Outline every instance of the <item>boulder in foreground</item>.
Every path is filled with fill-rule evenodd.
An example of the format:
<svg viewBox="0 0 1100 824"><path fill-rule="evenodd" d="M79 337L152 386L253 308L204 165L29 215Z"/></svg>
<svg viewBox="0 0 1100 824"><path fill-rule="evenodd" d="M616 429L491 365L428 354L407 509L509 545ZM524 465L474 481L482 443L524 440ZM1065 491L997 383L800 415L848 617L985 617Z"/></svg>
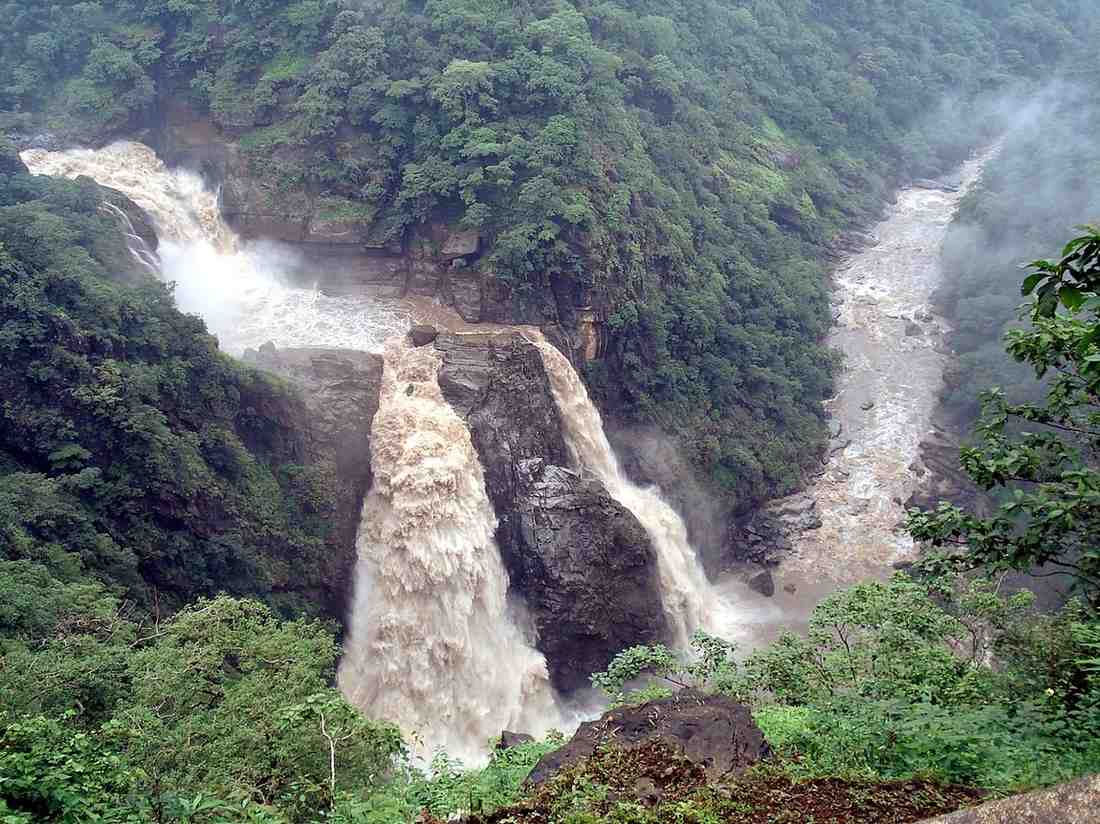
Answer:
<svg viewBox="0 0 1100 824"><path fill-rule="evenodd" d="M609 745L629 749L658 741L681 751L686 759L704 769L708 781L714 781L740 772L770 755L770 748L747 707L725 696L705 693L695 690L682 690L669 698L609 711L596 721L586 722L564 746L547 754L537 763L528 780L533 785L543 784L561 770L575 765L594 754L600 746Z"/></svg>
<svg viewBox="0 0 1100 824"><path fill-rule="evenodd" d="M928 824L1087 824L1100 822L1100 775L1081 779L1049 789L1010 797L928 820Z"/></svg>

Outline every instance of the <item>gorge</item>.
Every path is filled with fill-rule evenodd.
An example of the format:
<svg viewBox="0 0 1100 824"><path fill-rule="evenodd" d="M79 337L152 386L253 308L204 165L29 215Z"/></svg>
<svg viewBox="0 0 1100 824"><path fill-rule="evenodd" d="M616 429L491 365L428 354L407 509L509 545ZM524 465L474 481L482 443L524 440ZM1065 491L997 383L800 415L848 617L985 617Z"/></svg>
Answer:
<svg viewBox="0 0 1100 824"><path fill-rule="evenodd" d="M667 824L759 824L766 820L913 824L997 797L1100 772L1100 281L1098 0L49 0L0 0L0 554L0 820L6 824Z"/></svg>
<svg viewBox="0 0 1100 824"><path fill-rule="evenodd" d="M310 291L291 284L312 266L303 251L241 241L220 217L216 197L193 172L169 170L141 144L123 142L98 150L22 153L35 174L86 175L129 196L147 211L158 235L156 257L161 277L175 281L180 307L200 313L228 350L300 383L309 395L324 364L358 356L374 359L365 402L324 425L339 436L368 466L345 466L340 480L349 493L342 518L344 585L351 597L340 686L352 702L373 716L396 720L430 751L441 749L476 761L481 743L507 727L541 732L567 722L560 695L576 689L627 645L665 640L682 649L697 629L752 646L801 621L799 599L786 590L771 605L746 587L738 570L711 584L681 516L654 486L641 486L627 478L605 434L601 417L570 360L535 327L469 324L428 302ZM955 192L907 189L875 230L872 245L839 264L836 285L841 327L833 341L848 357L848 369L832 411L843 447L808 493L824 525L793 538L797 551L779 563L778 580L821 596L845 582L883 575L906 553L893 548L901 497L916 481L917 444L928 426L928 412L913 407L910 396L935 398L945 357L936 351L936 332L909 334L922 321L938 277L938 246L959 198L978 176L988 153L965 164ZM407 327L425 317L444 325L418 346L407 343ZM147 245L131 243L135 257L152 259ZM775 554L757 538L752 551ZM894 383L904 363L909 382ZM885 496L889 482L907 485Z"/></svg>

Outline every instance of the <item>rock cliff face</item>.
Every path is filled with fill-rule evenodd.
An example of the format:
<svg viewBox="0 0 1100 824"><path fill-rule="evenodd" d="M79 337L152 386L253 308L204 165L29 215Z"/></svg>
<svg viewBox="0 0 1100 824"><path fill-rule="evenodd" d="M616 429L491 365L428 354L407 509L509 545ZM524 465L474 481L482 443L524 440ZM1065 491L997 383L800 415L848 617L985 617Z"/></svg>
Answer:
<svg viewBox="0 0 1100 824"><path fill-rule="evenodd" d="M346 614L356 554L356 539L362 502L371 485L370 448L371 423L377 411L382 372L381 356L357 351L310 348L278 350L268 343L258 351L248 350L244 360L285 378L298 389L304 402L303 413L295 424L305 435L305 460L321 471L332 493L334 503L329 562L322 575L327 590L321 594L329 613L341 618Z"/></svg>
<svg viewBox="0 0 1100 824"><path fill-rule="evenodd" d="M497 335L439 335L434 344L445 356L439 382L448 401L467 421L485 471L487 490L499 517L497 538L513 587L523 595L537 633L537 647L546 655L554 685L565 692L587 685L589 675L604 668L614 655L627 646L664 640L667 631L656 575L656 556L647 535L634 516L611 498L598 480L571 472L558 413L538 350L518 333Z"/></svg>
<svg viewBox="0 0 1100 824"><path fill-rule="evenodd" d="M383 298L432 297L455 309L467 322L556 323L572 318L572 307L551 289L518 301L510 288L473 267L485 250L480 235L435 221L395 235L364 204L306 189L283 191L253 172L232 135L224 133L180 100L170 101L145 138L169 165L180 165L199 170L211 185L219 186L221 211L228 224L245 239L263 238L303 247L311 259L310 274L326 292L353 292ZM593 349L591 323L578 330L578 345ZM283 147L271 162L296 163L295 149Z"/></svg>
<svg viewBox="0 0 1100 824"><path fill-rule="evenodd" d="M546 655L555 687L566 692L587 685L590 673L603 669L617 652L630 645L664 640L667 630L658 587L656 557L645 531L630 512L613 500L597 480L570 471L560 420L538 350L518 333L462 335L444 333L433 336L420 326L413 342L436 347L445 357L439 383L447 400L467 421L485 473L486 486L499 520L497 538L513 588L525 601L536 632L538 648ZM305 432L305 459L329 475L336 499L329 568L322 573L329 589L323 595L333 615L345 615L362 502L373 481L370 466L370 429L377 407L383 365L380 356L355 351L318 349L278 349L270 345L246 353L246 360L291 381L299 390L305 404L297 426Z"/></svg>

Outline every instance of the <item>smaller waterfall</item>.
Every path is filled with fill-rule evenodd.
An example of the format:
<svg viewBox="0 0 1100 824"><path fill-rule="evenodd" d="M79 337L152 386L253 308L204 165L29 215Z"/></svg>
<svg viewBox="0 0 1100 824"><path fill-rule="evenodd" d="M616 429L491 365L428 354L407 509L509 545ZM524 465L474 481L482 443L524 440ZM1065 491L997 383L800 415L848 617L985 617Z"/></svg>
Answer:
<svg viewBox="0 0 1100 824"><path fill-rule="evenodd" d="M694 630L703 629L728 636L738 630L730 605L721 600L711 586L689 540L684 522L656 487L643 488L632 483L624 474L605 434L600 413L590 399L583 382L566 357L540 335L534 342L540 351L565 430L566 442L574 464L589 470L603 483L612 497L635 515L650 537L656 552L664 608L678 644L685 646Z"/></svg>
<svg viewBox="0 0 1100 824"><path fill-rule="evenodd" d="M134 259L151 274L159 277L162 265L159 256L137 232L129 215L119 207L105 200L100 207L103 212L111 215L117 219L122 227L126 240L128 250Z"/></svg>
<svg viewBox="0 0 1100 824"><path fill-rule="evenodd" d="M200 315L226 351L236 354L271 340L279 346L330 346L379 351L387 338L403 333L409 326L409 318L364 299L328 296L289 284L300 280L304 265L289 248L272 243L244 244L220 216L216 193L208 188L198 174L184 169L168 169L149 146L133 142L117 142L101 149L80 149L58 152L27 150L20 156L33 174L74 178L82 175L125 194L151 216L160 242L156 269L164 279L175 283L176 303L184 311ZM142 252L133 242L141 238L128 237L132 254L147 268L155 264L147 249ZM127 218L123 229L131 236L135 234ZM104 207L126 216L107 203Z"/></svg>
<svg viewBox="0 0 1100 824"><path fill-rule="evenodd" d="M441 747L470 761L484 757L484 743L508 727L543 734L559 719L544 659L526 642L508 614L506 596L509 582L494 537L497 520L484 486L484 475L467 426L443 397L437 378L442 356L432 347L411 348L399 338L387 344L380 404L372 426L371 453L374 482L364 505L358 548L360 553L348 640L339 673L339 685L349 700L371 716L390 719L422 741L426 752Z"/></svg>

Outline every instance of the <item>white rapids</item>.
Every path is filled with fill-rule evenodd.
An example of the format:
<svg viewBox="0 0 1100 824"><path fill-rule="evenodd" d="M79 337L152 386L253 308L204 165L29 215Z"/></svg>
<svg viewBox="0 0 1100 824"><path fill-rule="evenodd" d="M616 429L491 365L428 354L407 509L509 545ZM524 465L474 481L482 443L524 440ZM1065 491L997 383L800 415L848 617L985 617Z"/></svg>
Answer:
<svg viewBox="0 0 1100 824"><path fill-rule="evenodd" d="M378 352L388 338L404 332L410 324L407 314L381 307L367 299L329 296L312 289L294 287L304 265L293 250L271 242L244 244L220 216L217 193L207 188L199 175L185 169L169 169L147 145L123 140L100 149L79 149L57 152L30 149L20 155L32 173L73 178L86 175L102 185L121 191L151 215L160 243L158 251L160 273L164 280L176 283L175 298L180 310L200 315L218 339L222 349L234 355L272 340L278 347L327 346ZM131 243L131 249L144 265L153 268L154 259ZM123 222L133 242L133 230Z"/></svg>
<svg viewBox="0 0 1100 824"><path fill-rule="evenodd" d="M442 357L433 347L412 348L400 339L387 344L380 405L372 426L371 457L374 481L364 506L358 541L359 559L348 639L339 672L339 685L350 701L371 716L395 721L419 743L422 756L440 748L469 762L483 759L488 741L507 728L541 734L561 722L544 660L520 633L505 600L509 583L494 537L497 520L485 488L483 471L466 425L444 398L436 380Z"/></svg>
<svg viewBox="0 0 1100 824"><path fill-rule="evenodd" d="M829 578L835 586L885 574L894 563L912 558L913 542L903 528L904 504L919 485L919 443L929 434L950 353L945 349L946 320L934 314L931 304L933 294L942 281L941 250L949 226L962 198L980 177L983 167L1000 147L995 146L960 167L958 192L913 188L902 191L887 217L872 231L877 241L842 264L835 275L838 324L829 342L844 353L846 361L836 396L827 403L835 433L831 458L806 493L814 498L823 525L797 539L795 556L784 562L780 573L812 581Z"/></svg>
<svg viewBox="0 0 1100 824"><path fill-rule="evenodd" d="M599 411L591 401L583 382L566 357L539 334L533 341L540 351L565 431L566 444L574 465L589 471L599 479L613 498L634 514L651 539L656 554L663 606L678 647L686 646L692 634L700 629L732 639L747 629L746 616L739 615L731 600L722 598L708 580L695 550L689 542L686 526L679 514L663 497L658 487L639 487L626 476L606 436Z"/></svg>

